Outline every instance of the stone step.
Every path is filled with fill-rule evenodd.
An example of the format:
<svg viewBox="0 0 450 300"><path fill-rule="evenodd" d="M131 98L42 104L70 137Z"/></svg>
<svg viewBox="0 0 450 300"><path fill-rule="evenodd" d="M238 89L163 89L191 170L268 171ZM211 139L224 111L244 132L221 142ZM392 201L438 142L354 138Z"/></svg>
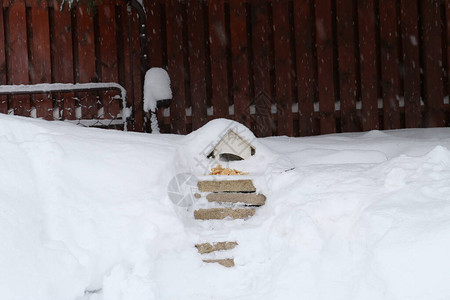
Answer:
<svg viewBox="0 0 450 300"><path fill-rule="evenodd" d="M218 242L216 243L212 243L214 244L208 243L196 244L195 246L200 254L205 254L217 251L228 250L235 248L238 244L237 242Z"/></svg>
<svg viewBox="0 0 450 300"><path fill-rule="evenodd" d="M260 206L265 204L266 199L265 195L261 194L245 193L211 193L206 196L207 200L210 202L216 202L239 203L244 203L250 205L256 205Z"/></svg>
<svg viewBox="0 0 450 300"><path fill-rule="evenodd" d="M198 187L201 192L255 192L256 189L251 180L214 180L210 181L198 181Z"/></svg>
<svg viewBox="0 0 450 300"><path fill-rule="evenodd" d="M238 208L234 209L230 208L210 208L208 209L201 209L194 211L194 218L198 220L214 220L224 219L230 217L233 219L244 219L254 215L256 210L253 208Z"/></svg>
<svg viewBox="0 0 450 300"><path fill-rule="evenodd" d="M230 267L234 267L235 266L234 261L234 259L206 259L208 260L203 260L203 262L208 263L217 263L228 268Z"/></svg>

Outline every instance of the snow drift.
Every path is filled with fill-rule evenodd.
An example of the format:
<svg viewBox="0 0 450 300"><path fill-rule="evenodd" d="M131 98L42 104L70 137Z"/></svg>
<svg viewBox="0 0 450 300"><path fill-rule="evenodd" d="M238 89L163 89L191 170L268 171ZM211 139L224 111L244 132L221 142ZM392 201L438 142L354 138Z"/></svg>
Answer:
<svg viewBox="0 0 450 300"><path fill-rule="evenodd" d="M10 300L44 300L235 299L450 299L450 129L423 129L331 135L305 138L280 137L257 139L243 126L226 120L218 120L187 136L138 134L83 128L60 122L50 122L0 115L0 264L0 298ZM167 197L167 184L177 173L190 172L198 176L207 174L198 161L209 163L201 153L229 126L235 126L257 148L255 156L239 165L259 178L257 184L266 191L267 203L248 221L194 221L189 218L189 209L176 207ZM208 239L236 239L240 245L233 250L236 267L231 269L203 263L193 244Z"/></svg>

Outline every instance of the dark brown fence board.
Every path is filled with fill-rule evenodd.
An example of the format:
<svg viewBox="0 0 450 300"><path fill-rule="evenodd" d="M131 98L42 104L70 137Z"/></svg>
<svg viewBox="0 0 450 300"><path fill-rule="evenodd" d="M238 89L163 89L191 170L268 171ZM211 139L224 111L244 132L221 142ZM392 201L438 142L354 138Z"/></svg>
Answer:
<svg viewBox="0 0 450 300"><path fill-rule="evenodd" d="M277 0L273 2L273 19L274 37L275 71L275 85L276 91L277 113L278 118L277 135L294 136L293 125L292 102L292 93L293 89L292 84L292 69L290 40L289 7L289 2L285 0Z"/></svg>
<svg viewBox="0 0 450 300"><path fill-rule="evenodd" d="M299 136L307 136L317 133L313 125L314 116L314 102L316 98L317 82L317 70L315 52L315 41L314 36L315 20L312 0L301 0L299 1L294 1L294 23L295 39L297 82L297 88L299 112Z"/></svg>
<svg viewBox="0 0 450 300"><path fill-rule="evenodd" d="M446 96L448 100L449 98L450 100L450 0L445 0L444 3L445 19L446 23L443 24L444 26L446 37L445 35L446 41L446 45L444 45L444 56L446 56L447 63L446 67L447 75L446 77L447 81L445 85L446 89L445 91L444 89L444 96ZM449 126L450 124L450 105L444 103L444 107L448 116L447 119L447 126Z"/></svg>
<svg viewBox="0 0 450 300"><path fill-rule="evenodd" d="M189 0L187 7L187 19L188 29L189 49L189 60L190 80L191 84L190 88L192 103L192 115L196 116L192 120L192 129L194 130L204 125L207 121L207 105L206 82L206 78L207 74L206 69L206 59L205 52L206 42L205 23L203 5L201 2L194 0Z"/></svg>
<svg viewBox="0 0 450 300"><path fill-rule="evenodd" d="M133 111L137 108L133 106L134 100L134 93L132 92L134 89L134 81L132 75L132 63L131 59L132 55L130 47L131 43L131 32L129 26L130 21L126 6L123 5L116 7L118 15L117 22L121 28L118 39L122 45L121 49L119 49L119 57L122 63L122 67L119 70L119 83L126 89L127 93L127 107L133 107ZM134 130L135 122L133 117L133 122L130 126L130 130Z"/></svg>
<svg viewBox="0 0 450 300"><path fill-rule="evenodd" d="M399 62L397 42L397 29L396 6L396 0L380 0L379 4L380 24L380 37L381 59L381 75L382 85L383 107L383 111L384 129L396 129L400 127L399 101L399 83L398 78Z"/></svg>
<svg viewBox="0 0 450 300"><path fill-rule="evenodd" d="M232 74L233 97L235 120L250 127L251 123L250 110L249 77L248 52L247 22L246 11L246 7L244 2L240 0L230 0L230 14L231 38Z"/></svg>
<svg viewBox="0 0 450 300"><path fill-rule="evenodd" d="M182 5L178 0L168 0L166 8L167 20L167 42L168 70L171 77L173 96L173 100L170 108L171 124L171 132L180 134L184 134L187 132L186 127L186 104L185 75L183 47L183 28Z"/></svg>
<svg viewBox="0 0 450 300"><path fill-rule="evenodd" d="M426 116L425 125L429 127L437 127L445 125L445 117L443 99L443 81L442 70L440 65L442 62L441 30L440 17L440 8L435 0L422 0L421 3L422 13L421 17L422 23L423 44L424 50L423 58L424 80L424 100L426 108Z"/></svg>
<svg viewBox="0 0 450 300"><path fill-rule="evenodd" d="M219 118L228 116L228 102L229 97L228 92L227 61L227 53L226 49L227 43L227 39L225 23L225 19L224 4L223 0L208 0L209 18L209 32L210 48L211 68L212 100L214 115Z"/></svg>
<svg viewBox="0 0 450 300"><path fill-rule="evenodd" d="M26 11L25 2L21 0L15 0L8 8L8 23L9 32L7 33L9 36L8 40L9 44L5 46L9 50L7 59L8 63L9 79L8 84L29 84L28 63L28 49L26 20ZM14 110L14 114L24 116L30 116L30 97L26 95L18 95L16 96L11 96L11 106Z"/></svg>
<svg viewBox="0 0 450 300"><path fill-rule="evenodd" d="M70 83L74 83L74 78L73 76L74 72L73 60L72 37L71 14L67 9L62 10L58 3L56 1L53 9L52 48L51 47L52 55L52 72L53 82ZM58 96L57 99L61 99L63 110L62 114L65 119L71 120L75 119L75 102L73 93L67 93Z"/></svg>
<svg viewBox="0 0 450 300"><path fill-rule="evenodd" d="M320 134L334 133L336 131L336 127L334 115L335 105L335 91L333 71L334 66L333 49L332 18L332 0L324 0L316 2L315 14L316 18L316 32L317 50L318 72L318 92L320 112L321 116L320 121Z"/></svg>
<svg viewBox="0 0 450 300"><path fill-rule="evenodd" d="M144 119L143 102L143 98L142 89L144 84L142 74L147 70L142 70L140 55L139 25L140 26L137 13L133 11L131 21L131 42L132 40L131 46L133 50L132 52L133 74L134 89L130 92L134 93L134 106L135 110L134 114L135 120L135 130L140 132L144 132Z"/></svg>
<svg viewBox="0 0 450 300"><path fill-rule="evenodd" d="M254 96L253 103L255 107L255 134L260 137L272 135L273 120L271 114L271 106L273 102L270 86L270 60L269 55L270 51L269 34L270 29L269 24L268 11L269 7L266 1L253 1L251 6L252 26L252 38L253 70Z"/></svg>
<svg viewBox="0 0 450 300"><path fill-rule="evenodd" d="M5 36L4 27L3 4L3 0L0 0L0 55L0 84L2 85L7 84L6 64L5 47ZM8 100L7 96L0 96L0 113L7 113L8 111Z"/></svg>
<svg viewBox="0 0 450 300"><path fill-rule="evenodd" d="M98 15L99 35L99 53L100 55L99 60L101 76L101 82L118 82L118 65L117 40L115 28L115 5L114 1L107 1L103 0L103 5L99 6L97 11ZM102 93L102 99L104 115L104 119L115 119L120 112L120 108L119 101L112 99L118 93L115 91L107 91Z"/></svg>
<svg viewBox="0 0 450 300"><path fill-rule="evenodd" d="M94 27L93 17L87 13L86 8L79 4L75 9L77 29L77 56L76 69L78 82L83 83L97 81L96 73L95 54ZM97 113L97 105L96 97L89 93L83 93L78 93L81 105L82 119L92 119L96 117Z"/></svg>
<svg viewBox="0 0 450 300"><path fill-rule="evenodd" d="M37 2L33 1L33 5L30 11L30 19L28 23L33 25L29 27L30 37L29 35L30 59L29 71L30 77L30 81L35 84L40 83L51 83L50 35L49 24L48 9L45 1ZM36 110L36 116L51 120L53 119L53 104L50 94L43 94L41 95L36 95L33 97Z"/></svg>
<svg viewBox="0 0 450 300"><path fill-rule="evenodd" d="M147 41L149 52L149 58L150 66L159 67L163 67L162 48L162 39L161 16L161 5L160 1L152 0L144 0L144 6L147 13Z"/></svg>
<svg viewBox="0 0 450 300"><path fill-rule="evenodd" d="M364 131L376 129L379 129L377 95L377 85L378 81L377 70L376 32L376 18L374 0L358 0L358 16L360 48L360 67L361 89L361 97L362 107L361 118L362 128Z"/></svg>
<svg viewBox="0 0 450 300"><path fill-rule="evenodd" d="M162 37L165 32L163 32L162 23L163 22L161 13L164 8L161 3L161 1L147 0L144 3L144 7L147 14L147 46L149 50L149 67L163 67L163 44ZM163 109L159 109L156 113L160 128L161 132L164 132L164 128L162 128L163 114ZM149 129L147 126L146 130L149 131ZM148 126L151 124L146 124Z"/></svg>
<svg viewBox="0 0 450 300"><path fill-rule="evenodd" d="M404 72L404 94L405 116L405 126L408 128L412 128L421 127L420 86L420 65L419 46L418 17L418 2L416 1L401 0L401 19L403 58Z"/></svg>
<svg viewBox="0 0 450 300"><path fill-rule="evenodd" d="M343 132L359 131L358 121L357 117L356 104L358 93L356 70L355 31L356 29L353 23L355 19L353 5L355 1L345 0L337 0L336 6L337 10L337 29L338 59L340 98L341 128Z"/></svg>
<svg viewBox="0 0 450 300"><path fill-rule="evenodd" d="M149 51L149 67L164 67L163 52L164 45L163 42L163 36L165 35L162 24L165 22L162 15L165 10L163 4L159 1L149 0L144 1L144 6L147 13L147 43ZM157 112L157 118L159 122L161 132L165 131L162 125L163 125L163 109L159 109Z"/></svg>

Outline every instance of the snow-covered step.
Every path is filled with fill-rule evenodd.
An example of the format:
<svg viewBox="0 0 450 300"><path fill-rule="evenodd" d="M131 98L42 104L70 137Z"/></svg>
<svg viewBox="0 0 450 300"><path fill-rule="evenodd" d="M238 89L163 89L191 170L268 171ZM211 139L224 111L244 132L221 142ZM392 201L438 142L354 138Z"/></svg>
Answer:
<svg viewBox="0 0 450 300"><path fill-rule="evenodd" d="M232 203L241 203L249 205L261 206L265 204L266 199L265 195L261 194L247 193L212 193L205 196L209 202Z"/></svg>
<svg viewBox="0 0 450 300"><path fill-rule="evenodd" d="M213 180L209 181L198 181L198 187L201 192L255 192L256 189L251 180Z"/></svg>
<svg viewBox="0 0 450 300"><path fill-rule="evenodd" d="M208 209L199 209L194 212L194 218L198 220L217 220L224 219L228 217L232 219L244 219L252 216L256 213L254 208L210 208Z"/></svg>
<svg viewBox="0 0 450 300"><path fill-rule="evenodd" d="M234 261L234 259L230 258L226 259L207 259L203 260L203 262L208 263L217 263L221 265L230 268L228 267L233 267L235 266Z"/></svg>
<svg viewBox="0 0 450 300"><path fill-rule="evenodd" d="M230 250L236 247L239 244L236 242L217 242L212 244L210 243L206 243L196 244L195 246L200 254L206 254L211 253L217 251L221 251Z"/></svg>

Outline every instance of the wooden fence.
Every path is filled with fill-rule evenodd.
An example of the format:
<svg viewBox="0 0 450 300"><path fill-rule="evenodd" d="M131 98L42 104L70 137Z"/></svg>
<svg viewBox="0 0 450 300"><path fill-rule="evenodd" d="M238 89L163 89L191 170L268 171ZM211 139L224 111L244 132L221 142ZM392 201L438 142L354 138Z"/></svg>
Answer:
<svg viewBox="0 0 450 300"><path fill-rule="evenodd" d="M147 13L152 65L167 67L171 76L175 99L162 127L167 132L185 133L197 128L212 118L222 117L234 119L250 126L259 136L276 135L297 136L366 130L449 125L448 86L450 22L450 1L422 0L345 0L243 1L239 0L189 1L168 1L145 1Z"/></svg>
<svg viewBox="0 0 450 300"><path fill-rule="evenodd" d="M174 98L170 108L158 110L161 131L184 134L198 128L213 118L230 118L249 126L258 136L281 135L297 136L378 129L442 126L450 125L449 98L450 43L450 0L221 0L143 0L147 18L147 46L149 50L149 67L165 67L171 76ZM135 12L128 13L123 1L104 0L93 17L85 12L85 7L76 7L72 12L60 11L57 4L34 0L3 0L3 9L0 13L0 80L1 84L107 81L118 82L128 90L128 102L133 108L133 129L139 131L145 130L142 106L142 67L139 40L139 22ZM38 117L47 117L46 113L54 104L51 97L12 96L0 102L0 112L6 112L12 108L16 114L27 115L34 106ZM83 116L88 118L98 110L99 105L93 97L83 100L91 103L92 111L83 111ZM66 105L74 105L68 96Z"/></svg>
<svg viewBox="0 0 450 300"><path fill-rule="evenodd" d="M143 131L142 91L142 79L139 38L139 23L137 14L128 10L125 1L103 0L103 4L97 7L97 14L87 13L87 6L81 5L70 11L66 8L62 10L57 1L35 0L0 0L1 7L0 14L0 84L15 85L23 84L60 83L116 82L121 84L128 91L127 106L134 107L129 129ZM0 96L0 112L49 119L73 120L78 119L115 118L121 113L121 101L114 101L117 91L107 90L100 92L56 93Z"/></svg>

